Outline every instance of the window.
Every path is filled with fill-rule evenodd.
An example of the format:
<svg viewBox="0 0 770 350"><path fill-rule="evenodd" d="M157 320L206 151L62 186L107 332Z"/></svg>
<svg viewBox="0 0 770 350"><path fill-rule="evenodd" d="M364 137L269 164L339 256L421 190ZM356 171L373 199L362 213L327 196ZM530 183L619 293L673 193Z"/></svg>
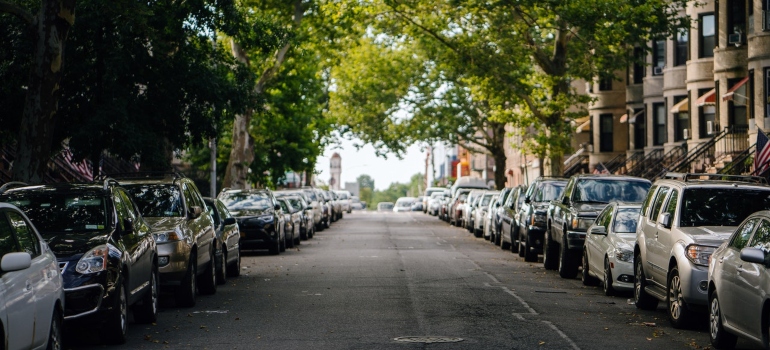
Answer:
<svg viewBox="0 0 770 350"><path fill-rule="evenodd" d="M600 152L613 152L613 123L614 123L612 114L600 114Z"/></svg>
<svg viewBox="0 0 770 350"><path fill-rule="evenodd" d="M657 185L655 185L651 187L649 191L650 195L646 196L646 197L642 205L642 210L641 208L640 215L643 216L647 216L647 210L649 207L652 201L650 200L653 198L652 194L655 193L656 188L657 190Z"/></svg>
<svg viewBox="0 0 770 350"><path fill-rule="evenodd" d="M634 125L634 148L638 150L646 147L646 117L644 109L634 109L634 115L637 116ZM641 112L641 115L636 115Z"/></svg>
<svg viewBox="0 0 770 350"><path fill-rule="evenodd" d="M610 205L606 207L604 211L598 216L596 220L596 224L604 227L607 233L608 231L609 233L610 227L609 226L613 215L613 211L614 207Z"/></svg>
<svg viewBox="0 0 770 350"><path fill-rule="evenodd" d="M634 50L634 57L633 70L632 75L633 73L632 80L633 84L639 84L643 83L643 79L646 75L645 64L645 52L643 48L636 47Z"/></svg>
<svg viewBox="0 0 770 350"><path fill-rule="evenodd" d="M748 245L749 247L758 248L762 250L766 253L770 251L770 221L762 220L754 235Z"/></svg>
<svg viewBox="0 0 770 350"><path fill-rule="evenodd" d="M727 26L726 30L728 35L731 34L741 34L745 36L741 40L745 39L746 27L746 1L742 0L738 1L727 1Z"/></svg>
<svg viewBox="0 0 770 350"><path fill-rule="evenodd" d="M639 208L620 208L615 217L613 228L614 232L619 233L635 233L637 229L638 220L639 216Z"/></svg>
<svg viewBox="0 0 770 350"><path fill-rule="evenodd" d="M670 214L670 218L673 222L676 211L677 204L678 198L678 190L674 189L671 194L669 198L669 200L665 210L666 213Z"/></svg>
<svg viewBox="0 0 770 350"><path fill-rule="evenodd" d="M606 78L601 78L599 81L599 91L611 91L612 89L612 77L608 77Z"/></svg>
<svg viewBox="0 0 770 350"><path fill-rule="evenodd" d="M730 125L737 125L744 126L748 124L747 115L747 104L744 96L746 96L746 90L745 85L735 91L733 97L728 103L728 117L730 121ZM733 79L728 79L728 86L732 89L742 78L735 78Z"/></svg>
<svg viewBox="0 0 770 350"><path fill-rule="evenodd" d="M736 232L729 244L730 247L738 250L739 251L745 247L756 225L760 220L757 218L753 218L742 225Z"/></svg>
<svg viewBox="0 0 770 350"><path fill-rule="evenodd" d="M666 123L666 118L665 103L653 103L653 145L657 146L662 145L667 142Z"/></svg>
<svg viewBox="0 0 770 350"><path fill-rule="evenodd" d="M662 75L662 70L665 66L665 46L666 40L657 40L653 42L653 60L652 64L653 70L653 75ZM656 74L656 68L659 68L659 72Z"/></svg>
<svg viewBox="0 0 770 350"><path fill-rule="evenodd" d="M738 187L720 188L688 188L683 191L679 222L679 227L716 226L738 226L751 214L757 211L770 209L770 191L763 189L751 189Z"/></svg>
<svg viewBox="0 0 770 350"><path fill-rule="evenodd" d="M15 239L9 222L7 216L0 212L0 257L8 253L20 251L19 250Z"/></svg>
<svg viewBox="0 0 770 350"><path fill-rule="evenodd" d="M674 126L675 128L674 141L681 141L685 140L684 130L689 128L690 121L688 112L673 113ZM673 101L674 105L688 97L686 96L674 96Z"/></svg>
<svg viewBox="0 0 770 350"><path fill-rule="evenodd" d="M715 118L716 110L715 106L711 105L708 105L699 107L699 112L700 116L699 121L699 134L701 138L704 138L713 135L716 128L716 120ZM698 89L698 98L709 92L712 89L707 88L703 89Z"/></svg>
<svg viewBox="0 0 770 350"><path fill-rule="evenodd" d="M675 49L674 56L674 66L680 66L685 65L688 59L689 30L688 28L683 28L678 31L676 35Z"/></svg>
<svg viewBox="0 0 770 350"><path fill-rule="evenodd" d="M13 212L8 212L9 221L16 234L19 245L22 251L29 253L32 258L38 257L41 253L40 243L36 235L27 222L19 213Z"/></svg>
<svg viewBox="0 0 770 350"><path fill-rule="evenodd" d="M765 80L764 89L765 93L763 94L765 110L765 114L764 114L766 118L770 118L770 94L767 92L770 92L770 67L765 67L764 70L764 74Z"/></svg>
<svg viewBox="0 0 770 350"><path fill-rule="evenodd" d="M699 54L699 58L714 57L714 48L716 47L715 24L715 19L714 14L704 14L699 17L699 33L700 37Z"/></svg>
<svg viewBox="0 0 770 350"><path fill-rule="evenodd" d="M660 210L665 198L671 188L665 187L661 187L656 196L652 209L650 216L650 220L657 222Z"/></svg>

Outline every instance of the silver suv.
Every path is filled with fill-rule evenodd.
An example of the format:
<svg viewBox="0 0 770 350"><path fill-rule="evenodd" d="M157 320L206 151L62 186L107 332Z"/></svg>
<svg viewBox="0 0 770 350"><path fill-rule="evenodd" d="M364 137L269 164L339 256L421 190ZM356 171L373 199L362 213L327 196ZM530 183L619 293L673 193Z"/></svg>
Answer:
<svg viewBox="0 0 770 350"><path fill-rule="evenodd" d="M696 310L704 311L708 301L708 269L711 255L735 230L740 223L753 212L770 208L770 187L763 178L744 176L728 176L720 174L668 174L653 184L642 206L638 225L634 250L634 304L641 309L654 309L660 301L667 302L669 319L675 328L683 328Z"/></svg>

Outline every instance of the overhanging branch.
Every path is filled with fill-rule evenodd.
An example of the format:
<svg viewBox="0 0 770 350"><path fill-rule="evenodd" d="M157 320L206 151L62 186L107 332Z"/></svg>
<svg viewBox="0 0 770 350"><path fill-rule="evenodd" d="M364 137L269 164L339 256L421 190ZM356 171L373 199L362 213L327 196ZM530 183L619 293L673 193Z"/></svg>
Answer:
<svg viewBox="0 0 770 350"><path fill-rule="evenodd" d="M13 15L20 19L30 26L34 25L35 20L31 13L25 9L16 4L5 1L0 0L0 12L8 13Z"/></svg>

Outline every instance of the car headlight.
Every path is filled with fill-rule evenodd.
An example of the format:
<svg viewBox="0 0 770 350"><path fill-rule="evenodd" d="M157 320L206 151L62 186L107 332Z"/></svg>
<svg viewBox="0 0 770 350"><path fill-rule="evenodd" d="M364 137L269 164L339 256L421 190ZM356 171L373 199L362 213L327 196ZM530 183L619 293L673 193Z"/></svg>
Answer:
<svg viewBox="0 0 770 350"><path fill-rule="evenodd" d="M172 231L166 231L153 233L153 236L157 244L158 243L162 243L181 240L184 236L178 228Z"/></svg>
<svg viewBox="0 0 770 350"><path fill-rule="evenodd" d="M531 217L531 225L541 225L539 226L545 225L547 220L546 218L546 214L544 213L533 213Z"/></svg>
<svg viewBox="0 0 770 350"><path fill-rule="evenodd" d="M574 217L572 220L572 228L574 229L587 230L591 225L594 221L594 218Z"/></svg>
<svg viewBox="0 0 770 350"><path fill-rule="evenodd" d="M274 221L274 216L270 215L266 215L268 216L262 216L258 218L259 221L263 223L270 223Z"/></svg>
<svg viewBox="0 0 770 350"><path fill-rule="evenodd" d="M697 265L704 266L708 266L709 264L710 258L716 249L716 247L693 244L689 244L685 249L685 254L688 260Z"/></svg>
<svg viewBox="0 0 770 350"><path fill-rule="evenodd" d="M628 249L617 247L619 248L615 248L614 252L616 260L624 262L632 262L633 258L633 251Z"/></svg>
<svg viewBox="0 0 770 350"><path fill-rule="evenodd" d="M103 244L91 249L82 256L78 262L75 269L78 273L85 274L97 273L106 269L109 256L120 257L121 255L120 251L115 247L109 244Z"/></svg>

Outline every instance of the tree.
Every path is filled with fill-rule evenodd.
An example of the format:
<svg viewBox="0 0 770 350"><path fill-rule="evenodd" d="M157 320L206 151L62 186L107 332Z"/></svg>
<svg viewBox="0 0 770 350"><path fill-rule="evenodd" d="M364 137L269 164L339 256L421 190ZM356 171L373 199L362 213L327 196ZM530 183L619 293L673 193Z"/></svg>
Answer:
<svg viewBox="0 0 770 350"><path fill-rule="evenodd" d="M374 180L371 176L366 174L362 174L362 175L357 176L356 181L359 187L359 190L366 188L369 188L370 190L374 190Z"/></svg>

